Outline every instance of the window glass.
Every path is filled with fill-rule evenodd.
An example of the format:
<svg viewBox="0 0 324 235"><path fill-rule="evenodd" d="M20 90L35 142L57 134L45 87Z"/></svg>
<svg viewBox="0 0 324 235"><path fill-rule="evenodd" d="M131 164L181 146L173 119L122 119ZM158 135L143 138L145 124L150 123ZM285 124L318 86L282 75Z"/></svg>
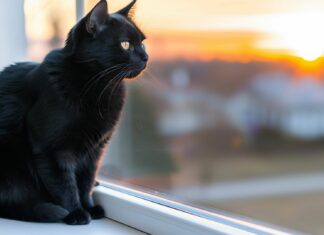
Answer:
<svg viewBox="0 0 324 235"><path fill-rule="evenodd" d="M28 45L27 49L29 58L34 60L41 61L48 51L54 48L62 47L69 31L75 23L76 19L75 8L75 0L58 0L54 1L46 0L24 0L25 12L25 19L26 23L25 26L28 39Z"/></svg>
<svg viewBox="0 0 324 235"><path fill-rule="evenodd" d="M137 3L135 19L147 34L146 46L150 56L150 64L142 76L134 81L127 81L128 96L122 119L109 148L100 172L100 178L105 180L156 191L176 199L211 211L220 210L312 234L323 234L324 200L324 59L324 29L320 26L324 19L324 2L313 0L287 1L273 0L179 0L175 1L157 0L142 0ZM75 20L75 1L25 0L26 26L28 35L29 57L39 61L50 48L63 45L65 36ZM111 13L129 1L109 0ZM85 1L86 9L90 9L97 1Z"/></svg>
<svg viewBox="0 0 324 235"><path fill-rule="evenodd" d="M147 42L151 57L151 62L143 77L129 84L127 105L119 131L103 164L101 173L104 178L113 179L131 185L142 186L207 209L222 210L302 231L320 234L324 231L321 219L324 215L321 205L323 200L324 161L323 154L324 124L324 90L322 65L323 35L317 23L323 20L324 3L301 1L297 2L287 1L212 1L177 1L176 5L165 1L141 1L138 5L138 19L147 29L148 38Z"/></svg>

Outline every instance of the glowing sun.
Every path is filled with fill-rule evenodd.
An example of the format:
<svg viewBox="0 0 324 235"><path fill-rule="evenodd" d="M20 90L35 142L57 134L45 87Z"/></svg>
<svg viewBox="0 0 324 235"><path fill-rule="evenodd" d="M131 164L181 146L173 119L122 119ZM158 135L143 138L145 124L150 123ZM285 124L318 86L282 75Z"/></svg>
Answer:
<svg viewBox="0 0 324 235"><path fill-rule="evenodd" d="M277 34L281 41L282 45L286 48L293 54L297 56L301 57L306 60L311 61L315 60L320 57L324 54L324 26L322 29L321 25L324 20L324 14L319 12L313 11L307 11L309 12L304 12L284 14L274 16L272 22L269 22L269 26L270 30Z"/></svg>

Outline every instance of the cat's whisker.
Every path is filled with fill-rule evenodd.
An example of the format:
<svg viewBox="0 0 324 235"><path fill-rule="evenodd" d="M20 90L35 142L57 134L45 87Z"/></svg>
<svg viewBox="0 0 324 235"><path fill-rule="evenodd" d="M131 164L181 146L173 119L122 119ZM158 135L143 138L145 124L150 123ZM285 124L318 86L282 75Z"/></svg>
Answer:
<svg viewBox="0 0 324 235"><path fill-rule="evenodd" d="M102 118L103 116L101 110L101 101L102 97L107 89L108 89L111 84L117 80L117 81L123 76L121 76L124 72L124 70L123 70L117 74L114 78L112 78L104 88L100 94L98 98L97 104L99 109L99 113ZM124 67L123 69L125 69Z"/></svg>
<svg viewBox="0 0 324 235"><path fill-rule="evenodd" d="M92 80L96 80L99 76L100 78L103 74L107 74L105 75L110 74L107 72L113 71L122 65L123 64L119 64L117 65L116 65L112 67L110 67L98 73L88 80L88 81L84 86L85 88L83 90L86 88L88 88L87 86L92 82L94 81Z"/></svg>
<svg viewBox="0 0 324 235"><path fill-rule="evenodd" d="M103 70L105 71L102 71L98 73L88 80L84 86L84 87L81 92L81 97L85 95L91 87L92 85L91 83L93 82L99 77L107 71L108 70Z"/></svg>
<svg viewBox="0 0 324 235"><path fill-rule="evenodd" d="M161 86L161 80L160 80L148 69L143 72L144 74L149 76L152 80L148 80L151 81L153 82L151 83L159 84L157 85Z"/></svg>
<svg viewBox="0 0 324 235"><path fill-rule="evenodd" d="M106 76L112 72L113 72L121 68L125 64L123 63L122 63L109 68L105 70L100 72L94 76L90 79L89 80L84 86L81 93L81 97L85 96L94 84L96 84L102 77Z"/></svg>
<svg viewBox="0 0 324 235"><path fill-rule="evenodd" d="M128 72L129 73L131 68L130 67L129 65L127 69L126 67L124 73L122 73L120 77L115 80L117 80L111 92L108 100L110 101L115 91L119 86L121 82L124 78L128 76Z"/></svg>
<svg viewBox="0 0 324 235"><path fill-rule="evenodd" d="M147 69L143 71L144 78L146 77L147 79L139 79L139 84L143 83L143 84L145 83L150 86L154 88L155 89L160 89L160 88L165 86L161 80L162 79L160 79L150 71L150 70L149 66Z"/></svg>
<svg viewBox="0 0 324 235"><path fill-rule="evenodd" d="M127 73L130 71L125 71L125 73L121 75L121 76L117 81L114 87L113 88L108 100L111 101L111 99L115 91L119 86L121 82L127 75Z"/></svg>
<svg viewBox="0 0 324 235"><path fill-rule="evenodd" d="M91 78L90 79L86 85L94 79L98 79L97 78L102 76L103 74L107 74L106 75L110 73L108 72L115 71L113 70L117 69L123 65L124 64L117 64L117 65L110 67L98 73Z"/></svg>

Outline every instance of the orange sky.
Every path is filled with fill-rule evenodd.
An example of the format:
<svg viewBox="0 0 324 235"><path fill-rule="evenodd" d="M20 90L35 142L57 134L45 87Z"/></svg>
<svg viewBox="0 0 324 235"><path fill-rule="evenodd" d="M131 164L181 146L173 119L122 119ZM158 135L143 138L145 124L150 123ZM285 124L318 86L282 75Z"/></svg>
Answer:
<svg viewBox="0 0 324 235"><path fill-rule="evenodd" d="M324 1L320 0L222 0L138 0L136 11L136 20L148 36L147 43L152 59L172 59L177 58L210 60L215 59L238 60L244 61L257 58L274 58L280 56L296 56L312 62L324 54L324 29L320 28L324 20ZM74 10L74 0L25 0L25 8L27 23L27 32L31 40L40 40L49 39L53 32L48 22L51 15L61 20L62 35L65 35L74 22L75 17ZM128 0L109 0L109 7L110 13L115 11L129 2ZM89 10L98 0L86 0L86 9Z"/></svg>

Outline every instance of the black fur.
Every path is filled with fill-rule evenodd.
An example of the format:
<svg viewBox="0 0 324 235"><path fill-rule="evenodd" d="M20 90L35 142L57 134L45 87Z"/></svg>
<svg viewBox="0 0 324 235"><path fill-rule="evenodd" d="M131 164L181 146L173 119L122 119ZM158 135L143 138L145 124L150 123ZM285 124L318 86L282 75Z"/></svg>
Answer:
<svg viewBox="0 0 324 235"><path fill-rule="evenodd" d="M105 215L102 207L94 205L91 195L100 158L118 120L123 106L125 93L123 78L134 78L145 68L148 58L142 43L145 38L143 34L128 16L134 1L118 13L108 15L107 2L102 0L96 5L94 9L71 30L64 48L50 52L41 64L31 63L22 63L11 66L2 71L0 75L0 217L29 221L48 222L64 221L69 224L88 224L91 219L99 219ZM122 49L121 41L128 41L133 46L128 50Z"/></svg>

